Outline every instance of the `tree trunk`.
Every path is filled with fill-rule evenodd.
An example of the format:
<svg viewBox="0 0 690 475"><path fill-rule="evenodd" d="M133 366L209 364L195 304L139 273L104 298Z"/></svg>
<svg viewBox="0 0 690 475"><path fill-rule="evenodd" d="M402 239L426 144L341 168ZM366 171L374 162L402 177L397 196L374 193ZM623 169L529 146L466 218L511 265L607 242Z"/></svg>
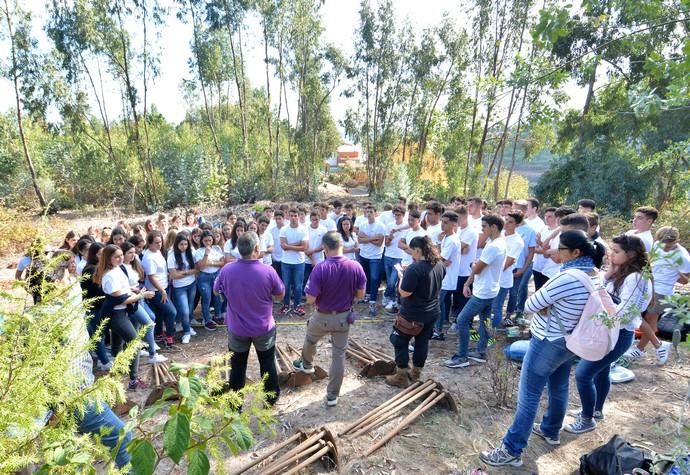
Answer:
<svg viewBox="0 0 690 475"><path fill-rule="evenodd" d="M23 120L21 102L19 92L19 76L17 68L15 41L10 12L7 0L4 0L6 21L8 28L8 34L10 42L12 67L12 77L15 95L16 109L16 113L20 138L22 145L23 152L32 181L32 184L40 205L44 210L48 205L37 181L37 176L29 150L26 136L23 125Z"/></svg>

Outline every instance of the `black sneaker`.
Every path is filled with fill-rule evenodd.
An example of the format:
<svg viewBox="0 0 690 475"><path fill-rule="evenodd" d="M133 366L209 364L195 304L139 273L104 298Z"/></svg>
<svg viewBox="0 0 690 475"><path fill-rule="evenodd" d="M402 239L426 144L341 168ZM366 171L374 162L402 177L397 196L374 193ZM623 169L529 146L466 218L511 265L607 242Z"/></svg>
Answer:
<svg viewBox="0 0 690 475"><path fill-rule="evenodd" d="M430 340L445 341L445 337L444 333L439 333L435 331L434 331L431 337L430 336Z"/></svg>
<svg viewBox="0 0 690 475"><path fill-rule="evenodd" d="M214 331L217 329L217 325L213 320L209 320L208 322L204 324L204 328L209 331Z"/></svg>
<svg viewBox="0 0 690 475"><path fill-rule="evenodd" d="M212 317L213 324L214 322L216 326L225 326L225 322L224 318L218 317L214 317L213 319Z"/></svg>

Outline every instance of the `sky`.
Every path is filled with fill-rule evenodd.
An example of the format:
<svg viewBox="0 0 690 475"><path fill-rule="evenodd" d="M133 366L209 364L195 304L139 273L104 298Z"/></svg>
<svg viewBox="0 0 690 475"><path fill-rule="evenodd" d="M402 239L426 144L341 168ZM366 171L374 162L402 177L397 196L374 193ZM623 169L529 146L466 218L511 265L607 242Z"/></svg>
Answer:
<svg viewBox="0 0 690 475"><path fill-rule="evenodd" d="M168 5L173 9L167 17L167 24L163 27L157 46L160 50L160 75L149 88L149 102L171 122L178 123L182 121L189 106L184 99L181 87L182 78L192 79L187 63L190 52L191 26L180 22L175 15L175 7L172 0L160 0L164 5ZM325 41L339 47L348 58L352 55L354 39L359 20L359 0L326 0L322 10ZM425 28L439 23L444 13L448 12L462 26L468 21L456 0L394 0L396 19L400 24L407 17L419 31ZM258 19L250 18L248 22L248 32L246 36L245 55L249 80L255 87L265 85L265 68ZM50 44L42 29L46 19L45 0L20 0L21 7L32 12L34 24L34 33L42 48L48 49ZM344 118L347 108L355 105L354 100L336 94L332 97L331 110L337 123ZM14 107L14 94L2 93L0 97L0 111L4 112ZM117 99L106 103L110 117L118 117L121 103ZM577 88L573 86L566 89L572 97L570 105L577 108L581 100ZM107 97L119 98L119 90L111 83L106 83ZM11 91L11 83L6 80L0 80L0 91ZM1 60L5 62L6 43L0 42ZM132 31L136 41L138 32ZM278 88L276 79L272 89ZM132 30L138 27L132 24Z"/></svg>

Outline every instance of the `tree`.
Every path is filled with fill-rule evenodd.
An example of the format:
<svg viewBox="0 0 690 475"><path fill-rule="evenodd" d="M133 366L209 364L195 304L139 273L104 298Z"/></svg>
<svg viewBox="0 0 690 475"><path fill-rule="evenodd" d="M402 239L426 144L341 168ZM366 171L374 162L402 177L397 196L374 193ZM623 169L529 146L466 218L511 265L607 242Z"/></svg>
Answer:
<svg viewBox="0 0 690 475"><path fill-rule="evenodd" d="M28 141L24 127L22 95L26 98L40 79L41 69L38 58L35 56L36 42L30 35L31 23L31 16L19 8L15 0L11 9L8 0L3 0L3 5L0 9L0 13L4 16L4 24L7 29L6 33L10 43L10 53L9 68L2 71L4 76L12 81L14 92L17 123L24 157L32 182L35 193L41 207L45 209L48 205L38 184L38 178L29 149Z"/></svg>

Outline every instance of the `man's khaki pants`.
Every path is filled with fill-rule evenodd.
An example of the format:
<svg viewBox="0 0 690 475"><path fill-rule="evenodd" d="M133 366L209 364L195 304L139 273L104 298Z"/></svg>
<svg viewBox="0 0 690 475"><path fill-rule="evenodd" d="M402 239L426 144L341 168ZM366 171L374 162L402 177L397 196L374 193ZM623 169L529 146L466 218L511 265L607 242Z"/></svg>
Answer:
<svg viewBox="0 0 690 475"><path fill-rule="evenodd" d="M312 368L317 343L324 336L330 333L332 344L332 359L329 374L329 382L327 388L327 396L338 397L343 380L346 350L350 325L347 321L348 312L344 312L332 314L321 313L317 311L309 319L304 343L302 351L302 360L305 368Z"/></svg>

